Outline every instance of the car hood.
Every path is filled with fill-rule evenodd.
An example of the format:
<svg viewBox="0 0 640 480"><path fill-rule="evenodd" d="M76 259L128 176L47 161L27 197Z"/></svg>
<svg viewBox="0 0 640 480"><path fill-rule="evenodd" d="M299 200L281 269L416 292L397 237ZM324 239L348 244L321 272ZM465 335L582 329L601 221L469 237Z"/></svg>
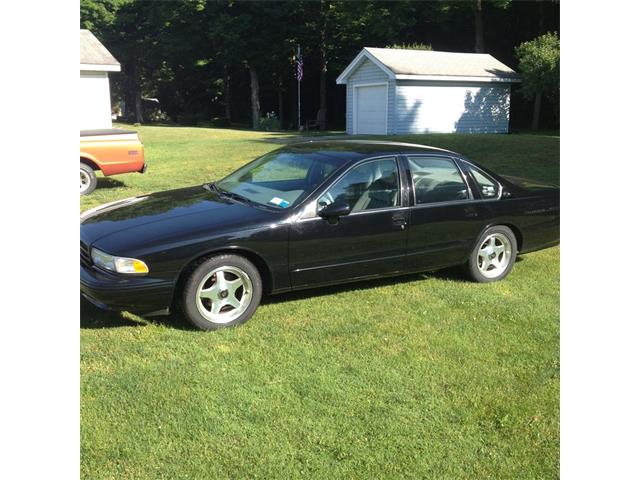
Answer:
<svg viewBox="0 0 640 480"><path fill-rule="evenodd" d="M161 238L187 236L203 230L220 230L231 227L238 228L250 228L258 224L263 220L273 219L274 213L265 209L239 203L219 195L205 186L196 186L134 197L100 206L83 213L81 217L81 239L85 244L90 245L97 241L115 246L111 250L120 244L133 247L141 241L149 243ZM114 236L119 240L114 242Z"/></svg>

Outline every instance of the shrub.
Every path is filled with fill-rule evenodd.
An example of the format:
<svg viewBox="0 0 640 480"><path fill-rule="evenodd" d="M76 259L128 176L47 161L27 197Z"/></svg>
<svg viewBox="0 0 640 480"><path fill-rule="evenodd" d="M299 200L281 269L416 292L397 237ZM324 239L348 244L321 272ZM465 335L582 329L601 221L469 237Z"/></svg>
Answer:
<svg viewBox="0 0 640 480"><path fill-rule="evenodd" d="M514 49L519 62L519 67L522 74L522 91L526 98L532 98L538 93L554 97L558 96L560 85L560 42L557 32L549 32L528 42L524 42Z"/></svg>
<svg viewBox="0 0 640 480"><path fill-rule="evenodd" d="M275 113L276 112L268 112L265 117L261 117L259 120L259 129L266 131L276 131L281 129L280 121Z"/></svg>
<svg viewBox="0 0 640 480"><path fill-rule="evenodd" d="M144 116L151 122L158 122L167 123L171 121L171 120L168 114L158 109L159 110L153 110Z"/></svg>

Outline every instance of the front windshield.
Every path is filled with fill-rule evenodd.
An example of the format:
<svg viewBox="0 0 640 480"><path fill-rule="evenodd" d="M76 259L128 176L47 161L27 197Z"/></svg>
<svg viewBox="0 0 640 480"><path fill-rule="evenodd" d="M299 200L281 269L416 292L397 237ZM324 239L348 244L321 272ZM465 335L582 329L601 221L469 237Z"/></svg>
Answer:
<svg viewBox="0 0 640 480"><path fill-rule="evenodd" d="M219 190L241 196L253 202L264 205L284 209L294 206L298 200L302 200L327 178L342 163L341 159L319 153L299 153L288 151L276 151L267 154L250 163L215 184Z"/></svg>

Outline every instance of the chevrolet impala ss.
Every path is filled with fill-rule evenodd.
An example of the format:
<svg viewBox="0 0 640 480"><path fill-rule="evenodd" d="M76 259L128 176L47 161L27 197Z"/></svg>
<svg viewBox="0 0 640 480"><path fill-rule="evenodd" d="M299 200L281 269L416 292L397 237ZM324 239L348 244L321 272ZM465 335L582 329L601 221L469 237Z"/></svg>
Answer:
<svg viewBox="0 0 640 480"><path fill-rule="evenodd" d="M197 186L144 195L103 205L82 214L80 232L81 295L98 307L154 315L179 309L193 326L206 330L238 325L252 317L264 295L334 284L427 271L463 264L473 282L500 281L512 271L516 256L559 244L559 187L497 174L452 151L396 142L346 140L342 141L314 141L286 146L254 160L223 179Z"/></svg>

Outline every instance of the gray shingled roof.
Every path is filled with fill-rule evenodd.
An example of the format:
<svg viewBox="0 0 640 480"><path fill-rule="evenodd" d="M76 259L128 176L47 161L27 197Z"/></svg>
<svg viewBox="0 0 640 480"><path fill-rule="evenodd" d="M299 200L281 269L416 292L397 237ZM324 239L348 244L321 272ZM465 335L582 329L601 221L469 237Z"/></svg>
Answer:
<svg viewBox="0 0 640 480"><path fill-rule="evenodd" d="M105 65L120 66L120 64L104 46L89 30L81 29L80 32L80 64Z"/></svg>
<svg viewBox="0 0 640 480"><path fill-rule="evenodd" d="M488 54L468 53L459 53L435 51L381 48L373 48L367 47L366 50L394 73L398 75L429 75L452 76L485 77L518 78L517 73L507 66Z"/></svg>

